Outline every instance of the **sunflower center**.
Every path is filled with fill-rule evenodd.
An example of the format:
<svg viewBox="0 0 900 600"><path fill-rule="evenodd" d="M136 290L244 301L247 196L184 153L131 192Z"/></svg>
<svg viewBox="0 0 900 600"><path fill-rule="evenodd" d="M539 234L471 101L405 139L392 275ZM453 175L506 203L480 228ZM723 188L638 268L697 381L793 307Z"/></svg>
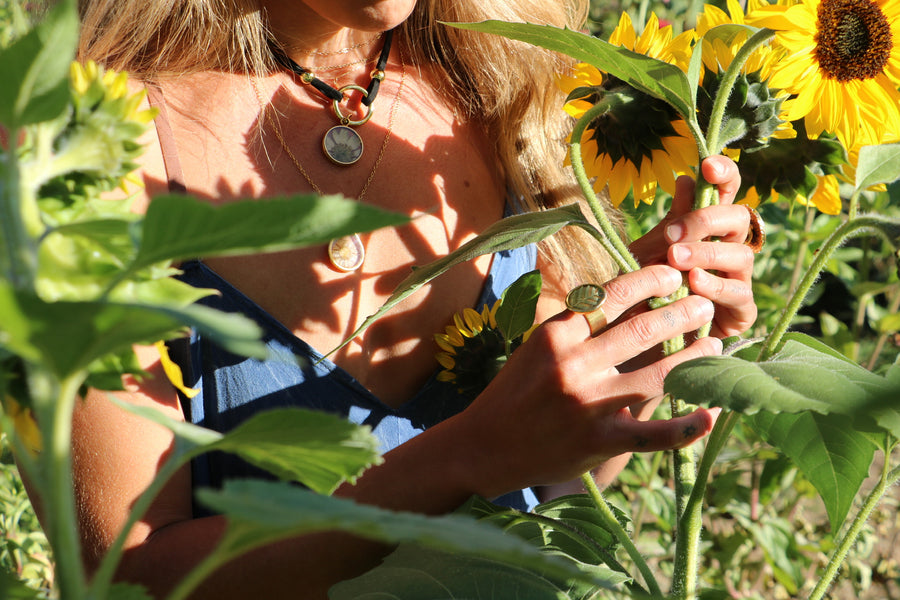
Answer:
<svg viewBox="0 0 900 600"><path fill-rule="evenodd" d="M664 150L662 138L678 135L671 123L678 115L668 103L651 97L622 82L615 77L609 76L602 86L605 93L618 98L611 110L594 121L588 126L592 130L592 138L597 142L598 154L608 154L614 164L622 159L629 161L639 170L644 158L651 159L653 150Z"/></svg>
<svg viewBox="0 0 900 600"><path fill-rule="evenodd" d="M889 22L879 6L870 0L823 0L819 3L815 56L825 75L842 82L872 78L881 73L889 58L893 44Z"/></svg>

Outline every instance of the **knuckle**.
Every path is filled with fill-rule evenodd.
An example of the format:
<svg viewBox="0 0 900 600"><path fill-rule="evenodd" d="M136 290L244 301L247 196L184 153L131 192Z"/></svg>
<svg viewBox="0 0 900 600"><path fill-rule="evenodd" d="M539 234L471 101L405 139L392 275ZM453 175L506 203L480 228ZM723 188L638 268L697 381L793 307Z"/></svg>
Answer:
<svg viewBox="0 0 900 600"><path fill-rule="evenodd" d="M615 278L604 284L604 288L607 294L607 301L618 306L626 306L630 304L629 300L630 294L630 285L620 278Z"/></svg>
<svg viewBox="0 0 900 600"><path fill-rule="evenodd" d="M647 345L647 341L654 342L660 338L663 324L674 319L669 307L658 309L631 319L625 323L626 342L630 348L641 348Z"/></svg>

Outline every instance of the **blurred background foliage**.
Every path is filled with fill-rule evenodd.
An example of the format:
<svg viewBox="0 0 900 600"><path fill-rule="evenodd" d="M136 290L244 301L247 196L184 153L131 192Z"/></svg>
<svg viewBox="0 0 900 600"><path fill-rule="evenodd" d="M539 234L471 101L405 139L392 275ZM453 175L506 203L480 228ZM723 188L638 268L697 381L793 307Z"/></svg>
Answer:
<svg viewBox="0 0 900 600"><path fill-rule="evenodd" d="M811 486L790 462L762 442L749 427L739 427L715 468L709 493L702 573L703 600L748 599L770 600L800 596L811 587L813 574L824 564L832 534L824 509ZM877 372L894 361L900 346L900 287L895 256L876 239L860 238L838 251L814 289L794 327L822 339L851 358ZM761 335L771 326L797 281L810 263L820 242L840 223L840 219L785 202L759 207L767 226L768 242L756 261L754 290L760 311L753 335ZM663 570L671 564L673 499L667 454L637 454L607 495L633 518L633 536L640 550ZM53 574L49 551L4 438L0 436L0 577L13 576L36 590L48 590ZM900 494L895 488L868 524L830 597L870 599L900 598L900 551L895 550L900 528ZM693 26L693 16L703 5L695 0L645 1L619 0L592 0L588 28L599 37L608 37L623 10L628 12L639 30L651 12L678 31ZM5 46L42 14L48 1L0 0L0 46ZM660 196L655 203L635 207L629 198L622 204L630 234L636 237L660 220L667 208L667 198ZM861 209L900 217L900 186L894 185L885 192L865 194ZM825 548L805 541L809 539L826 539Z"/></svg>

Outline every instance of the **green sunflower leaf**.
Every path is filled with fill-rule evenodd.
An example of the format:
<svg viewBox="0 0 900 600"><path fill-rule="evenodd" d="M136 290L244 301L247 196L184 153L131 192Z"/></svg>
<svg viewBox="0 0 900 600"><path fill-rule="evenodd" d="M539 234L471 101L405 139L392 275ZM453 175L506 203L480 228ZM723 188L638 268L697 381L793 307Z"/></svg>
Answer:
<svg viewBox="0 0 900 600"><path fill-rule="evenodd" d="M695 111L695 97L687 77L678 67L636 52L631 51L583 33L551 26L490 20L477 23L445 23L454 27L499 35L565 54L580 61L588 63L651 96L669 103L686 120L693 120Z"/></svg>
<svg viewBox="0 0 900 600"><path fill-rule="evenodd" d="M505 535L501 530L461 515L427 516L419 514L392 511L356 503L347 499L319 495L282 482L250 481L228 481L221 490L197 490L198 500L228 517L228 527L215 551L198 569L201 575L250 549L294 536L326 531L342 531L373 540L389 543L416 542L441 551L456 553L488 562L493 566L504 564L523 572L565 581L574 580L592 584L605 585L594 573L585 573L570 561L543 552L538 548L514 536Z"/></svg>
<svg viewBox="0 0 900 600"><path fill-rule="evenodd" d="M46 302L34 295L15 291L7 282L0 282L0 314L4 315L0 330L3 346L28 361L40 362L61 379L88 368L91 364L105 356L127 351L133 344L150 343L171 337L185 327L194 326L214 337L225 347L236 353L259 357L265 356L265 347L259 340L259 328L254 322L242 316L222 313L197 305L183 307L104 302Z"/></svg>
<svg viewBox="0 0 900 600"><path fill-rule="evenodd" d="M540 241L568 225L575 225L585 228L594 228L584 216L577 203L565 206L540 212L515 215L497 221L480 234L453 252L427 265L414 268L413 272L397 286L391 296L374 314L367 317L359 327L344 341L325 355L326 357L338 351L359 335L396 305L432 280L445 272L451 267L482 255L516 248Z"/></svg>
<svg viewBox="0 0 900 600"><path fill-rule="evenodd" d="M317 493L330 494L344 481L353 481L367 468L382 461L378 453L378 440L371 433L369 428L354 424L337 415L302 408L279 408L258 413L225 434L187 423L173 420L154 408L139 406L113 399L122 408L169 429L175 434L178 444L172 458L182 464L196 456L211 451L222 451L234 454L253 464L274 474L286 481L300 482Z"/></svg>
<svg viewBox="0 0 900 600"><path fill-rule="evenodd" d="M531 600L569 600L574 597L564 590L567 586L561 586L534 572L501 563L491 559L451 554L410 544L401 546L384 560L383 564L355 579L339 583L330 590L329 596L330 600L375 600L379 598L390 598L394 600L414 600L424 598L439 598L477 600L493 598L492 590L515 590L513 598L527 598Z"/></svg>
<svg viewBox="0 0 900 600"><path fill-rule="evenodd" d="M74 56L77 42L79 24L74 0L62 0L44 17L39 25L0 52L0 121L12 129L54 119L62 113L69 100L69 83L67 77L70 63Z"/></svg>
<svg viewBox="0 0 900 600"><path fill-rule="evenodd" d="M143 220L134 224L133 233L139 240L139 250L128 271L134 272L155 263L170 260L174 261L202 257L239 254L251 251L275 251L307 245L324 244L337 237L407 223L410 217L387 211L338 196L307 195L237 202L216 206L184 195L163 195L153 199Z"/></svg>
<svg viewBox="0 0 900 600"><path fill-rule="evenodd" d="M861 431L885 430L900 438L900 411L895 404L900 392L900 381L896 378L877 375L850 361L828 346L808 336L794 333L786 335L781 349L765 362L754 362L745 358L754 357L759 351L756 345L741 349L733 356L704 357L686 362L674 368L665 379L664 390L691 403L719 406L750 415L763 411L794 414L809 411L821 414L844 415L846 425Z"/></svg>
<svg viewBox="0 0 900 600"><path fill-rule="evenodd" d="M521 276L502 293L501 304L496 313L496 319L498 327L506 340L511 341L524 334L534 323L537 304L542 285L542 277L537 269Z"/></svg>
<svg viewBox="0 0 900 600"><path fill-rule="evenodd" d="M900 178L900 143L869 146L865 146L860 149L855 184L856 190L862 190L874 185L891 183Z"/></svg>
<svg viewBox="0 0 900 600"><path fill-rule="evenodd" d="M876 447L867 434L846 427L847 419L844 415L834 414L825 415L809 412L795 414L760 412L747 418L754 429L771 445L781 450L799 468L818 491L825 505L833 532L839 531L862 484L868 475Z"/></svg>

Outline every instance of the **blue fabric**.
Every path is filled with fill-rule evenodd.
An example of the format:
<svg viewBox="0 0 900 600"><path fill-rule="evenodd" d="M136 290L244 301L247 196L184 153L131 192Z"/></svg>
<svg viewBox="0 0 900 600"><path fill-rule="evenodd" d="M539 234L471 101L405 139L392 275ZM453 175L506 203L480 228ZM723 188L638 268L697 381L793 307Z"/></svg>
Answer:
<svg viewBox="0 0 900 600"><path fill-rule="evenodd" d="M185 415L190 422L221 432L227 432L259 411L279 407L300 407L336 413L355 423L370 426L384 453L409 440L431 426L461 411L471 399L461 396L452 385L435 380L438 367L428 382L408 402L395 409L383 403L349 374L300 339L251 300L198 260L183 264L181 279L197 287L217 289L221 294L204 298L201 303L221 311L241 313L259 322L271 357L263 362L229 353L195 331L191 335L189 357L181 361L188 385L199 389L199 394L185 404ZM476 308L493 304L504 290L522 274L536 268L536 250L533 245L495 254ZM225 479L270 476L229 453L210 453L197 458L192 465L194 487L220 487ZM538 502L531 488L505 495L494 502L526 511L533 508Z"/></svg>

